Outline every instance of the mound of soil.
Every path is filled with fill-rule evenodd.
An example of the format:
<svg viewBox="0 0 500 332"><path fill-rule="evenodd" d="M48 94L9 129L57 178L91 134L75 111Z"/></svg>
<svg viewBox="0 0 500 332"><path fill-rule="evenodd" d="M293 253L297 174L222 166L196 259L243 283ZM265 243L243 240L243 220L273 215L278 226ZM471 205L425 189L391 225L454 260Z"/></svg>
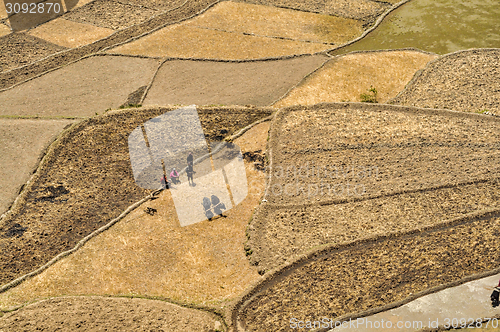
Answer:
<svg viewBox="0 0 500 332"><path fill-rule="evenodd" d="M71 11L63 16L65 19L77 22L90 24L105 28L117 30L141 23L159 12L155 10L131 5L111 0L97 0Z"/></svg>
<svg viewBox="0 0 500 332"><path fill-rule="evenodd" d="M0 244L0 284L4 284L39 267L61 252L74 247L78 241L116 217L130 205L146 196L150 191L139 188L134 181L130 164L128 146L128 134L140 124L173 108L157 108L152 109L126 110L86 120L61 137L44 165L39 168L36 178L27 190L26 195L5 219L0 224L1 235ZM210 140L218 140L222 129L230 134L261 118L269 116L270 110L254 108L199 108L199 115L206 137ZM22 236L6 237L7 232L16 223L27 229Z"/></svg>
<svg viewBox="0 0 500 332"><path fill-rule="evenodd" d="M59 46L48 42L42 39L23 33L12 33L0 38L0 54L2 55L0 58L0 72L6 71L18 67L28 64L33 61L38 60L49 55L66 49L65 47Z"/></svg>
<svg viewBox="0 0 500 332"><path fill-rule="evenodd" d="M145 105L195 104L200 105L218 104L231 105L252 105L263 106L268 105L281 96L302 78L322 64L327 58L322 55L316 55L283 60L250 62L241 63L179 60L168 61L164 63L158 72L153 83L143 103Z"/></svg>
<svg viewBox="0 0 500 332"><path fill-rule="evenodd" d="M94 297L72 297L56 298L36 303L7 314L0 318L0 330L5 332L12 331L73 331L77 330L94 331L166 331L214 332L216 327L221 328L222 324L217 319L215 315L202 311L180 307L166 302L142 299Z"/></svg>
<svg viewBox="0 0 500 332"><path fill-rule="evenodd" d="M437 108L471 112L488 110L500 115L500 106L498 102L500 98L500 49L478 49L458 52L443 56L431 62L420 72L416 74L414 78L400 94L389 103L394 104L431 108Z"/></svg>
<svg viewBox="0 0 500 332"><path fill-rule="evenodd" d="M317 321L323 318L334 319L342 315L361 311L402 300L410 295L426 289L462 279L466 276L491 270L497 268L500 263L500 248L498 244L500 217L497 211L496 215L477 219L465 218L452 225L426 231L420 231L403 236L395 236L339 248L328 249L278 274L256 292L241 310L234 312L247 331L294 331L291 319Z"/></svg>

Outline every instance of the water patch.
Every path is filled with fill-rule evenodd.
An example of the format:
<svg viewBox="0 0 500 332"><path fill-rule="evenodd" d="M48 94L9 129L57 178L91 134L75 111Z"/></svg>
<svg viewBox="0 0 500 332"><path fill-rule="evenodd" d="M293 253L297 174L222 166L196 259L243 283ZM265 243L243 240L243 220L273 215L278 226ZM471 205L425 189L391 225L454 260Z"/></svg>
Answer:
<svg viewBox="0 0 500 332"><path fill-rule="evenodd" d="M497 27L500 23L500 2L496 0L472 0L468 1L450 0L413 0L390 13L384 20L379 27L358 42L333 52L332 55L345 54L354 51L365 50L396 49L412 47L439 54L444 54L471 48L500 48L500 31Z"/></svg>

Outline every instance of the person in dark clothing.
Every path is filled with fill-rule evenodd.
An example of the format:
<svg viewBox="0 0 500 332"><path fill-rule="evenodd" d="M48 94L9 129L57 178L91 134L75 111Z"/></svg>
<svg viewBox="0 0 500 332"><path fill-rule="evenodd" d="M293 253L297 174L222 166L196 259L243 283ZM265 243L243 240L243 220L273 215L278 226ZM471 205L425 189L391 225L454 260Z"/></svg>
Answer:
<svg viewBox="0 0 500 332"><path fill-rule="evenodd" d="M189 184L191 185L194 184L193 177L194 172L192 164L188 164L186 171L187 176Z"/></svg>
<svg viewBox="0 0 500 332"><path fill-rule="evenodd" d="M492 303L492 307L498 307L500 303L500 280L499 283L497 287L495 287L490 297Z"/></svg>
<svg viewBox="0 0 500 332"><path fill-rule="evenodd" d="M193 156L191 152L190 151L187 157L187 163L189 167L189 165L193 166Z"/></svg>
<svg viewBox="0 0 500 332"><path fill-rule="evenodd" d="M167 179L165 175L164 174L161 178L161 185L162 189L169 189L169 184Z"/></svg>

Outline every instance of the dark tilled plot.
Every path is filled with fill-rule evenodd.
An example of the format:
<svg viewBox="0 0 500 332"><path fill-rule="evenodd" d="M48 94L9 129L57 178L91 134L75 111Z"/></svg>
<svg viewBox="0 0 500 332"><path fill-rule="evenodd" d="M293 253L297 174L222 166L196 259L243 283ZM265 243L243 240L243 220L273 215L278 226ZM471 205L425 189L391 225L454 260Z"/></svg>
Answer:
<svg viewBox="0 0 500 332"><path fill-rule="evenodd" d="M322 206L316 205L292 208L265 206L257 222L252 224L248 231L250 239L246 246L253 249L252 262L259 262L258 266L260 270L273 268L313 247L329 243L339 244L373 236L421 228L463 216L472 212L500 207L500 183L496 181L458 186L368 199L361 196L360 201Z"/></svg>
<svg viewBox="0 0 500 332"><path fill-rule="evenodd" d="M244 2L256 4L287 8L338 16L366 21L365 24L370 24L380 15L391 6L389 4L366 0L318 0L312 1L290 0L244 0Z"/></svg>
<svg viewBox="0 0 500 332"><path fill-rule="evenodd" d="M234 313L245 327L245 331L295 331L291 326L291 318L304 321L320 320L324 317L333 318L349 313L354 313L405 299L410 295L429 288L462 279L466 276L494 269L500 264L500 249L498 243L500 220L498 216L464 222L453 227L446 227L432 231L418 232L412 235L384 239L338 250L330 249L323 256L318 254L302 265L298 264L288 271L279 275L268 283L238 311Z"/></svg>
<svg viewBox="0 0 500 332"><path fill-rule="evenodd" d="M500 115L500 107L498 101L500 97L500 49L479 49L459 52L443 56L429 63L419 75L418 72L412 82L396 97L389 103L409 106L448 109L471 112L488 110Z"/></svg>
<svg viewBox="0 0 500 332"><path fill-rule="evenodd" d="M221 325L214 315L202 311L180 307L166 302L143 299L112 298L98 297L63 297L38 302L7 314L0 318L0 330L5 331L72 331L80 329L87 331L174 331L197 332L204 331L208 332Z"/></svg>
<svg viewBox="0 0 500 332"><path fill-rule="evenodd" d="M96 26L118 30L141 23L159 12L153 9L135 6L111 0L96 0L72 11L65 15L64 18L76 22L91 24Z"/></svg>
<svg viewBox="0 0 500 332"><path fill-rule="evenodd" d="M33 61L38 60L49 55L66 49L65 47L59 46L48 42L42 39L22 33L11 33L0 38L0 72L6 71L18 67L28 64Z"/></svg>
<svg viewBox="0 0 500 332"><path fill-rule="evenodd" d="M130 205L146 196L150 191L139 188L134 181L129 158L128 143L128 134L140 124L171 109L164 108L144 110L128 110L86 120L62 137L44 164L38 171L38 175L27 190L27 194L4 220L0 223L0 284L4 284L39 267L61 252L73 248L78 241L119 215ZM256 108L207 108L199 110L200 120L207 139L218 140L222 132L228 135L263 117L269 116L270 111Z"/></svg>
<svg viewBox="0 0 500 332"><path fill-rule="evenodd" d="M160 69L143 103L145 105L191 104L204 105L212 104L241 105L250 104L260 106L268 105L281 96L289 89L306 75L321 65L327 58L322 55L315 55L283 60L246 62L224 62L177 60L165 62Z"/></svg>

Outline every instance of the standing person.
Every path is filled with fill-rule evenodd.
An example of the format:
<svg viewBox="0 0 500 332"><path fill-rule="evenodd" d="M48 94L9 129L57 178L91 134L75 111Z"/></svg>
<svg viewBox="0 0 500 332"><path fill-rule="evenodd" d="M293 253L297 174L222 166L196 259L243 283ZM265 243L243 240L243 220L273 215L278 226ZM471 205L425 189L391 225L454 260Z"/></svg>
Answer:
<svg viewBox="0 0 500 332"><path fill-rule="evenodd" d="M495 287L490 297L491 299L492 305L494 308L499 306L500 302L500 280L499 283L497 287Z"/></svg>
<svg viewBox="0 0 500 332"><path fill-rule="evenodd" d="M190 151L187 157L187 163L189 167L189 165L193 166L193 156L191 152Z"/></svg>
<svg viewBox="0 0 500 332"><path fill-rule="evenodd" d="M167 177L164 174L161 178L161 185L162 189L169 189L169 185Z"/></svg>
<svg viewBox="0 0 500 332"><path fill-rule="evenodd" d="M189 162L186 171L186 172L189 184L192 185L192 184L194 185L193 177L193 173L194 173L192 164L189 164Z"/></svg>

